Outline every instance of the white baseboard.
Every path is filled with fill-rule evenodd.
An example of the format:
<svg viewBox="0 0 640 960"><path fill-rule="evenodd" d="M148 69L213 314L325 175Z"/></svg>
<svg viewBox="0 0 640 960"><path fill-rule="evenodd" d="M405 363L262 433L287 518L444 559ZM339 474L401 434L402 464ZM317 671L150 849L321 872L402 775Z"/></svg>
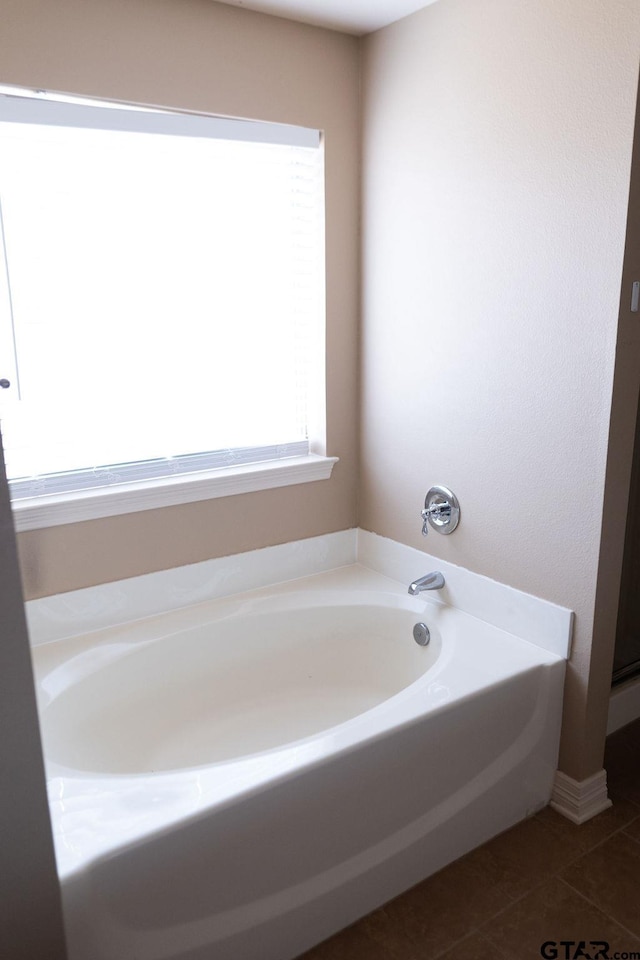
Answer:
<svg viewBox="0 0 640 960"><path fill-rule="evenodd" d="M550 806L575 824L581 824L613 805L607 791L606 772L603 768L600 772L582 781L578 781L559 771L556 772Z"/></svg>
<svg viewBox="0 0 640 960"><path fill-rule="evenodd" d="M640 717L640 678L636 677L614 688L611 692L609 710L607 730L608 735L625 726Z"/></svg>

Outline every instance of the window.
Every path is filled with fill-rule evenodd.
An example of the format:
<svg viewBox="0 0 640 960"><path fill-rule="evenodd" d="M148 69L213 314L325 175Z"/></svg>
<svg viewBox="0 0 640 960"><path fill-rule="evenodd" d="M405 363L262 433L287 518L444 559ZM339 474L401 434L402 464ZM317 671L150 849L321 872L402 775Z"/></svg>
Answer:
<svg viewBox="0 0 640 960"><path fill-rule="evenodd" d="M0 414L13 507L48 502L68 505L53 522L69 522L69 499L84 503L82 516L122 512L117 503L132 505L131 491L156 491L151 500L139 499L143 507L226 494L231 467L252 464L240 473L257 484L279 485L273 461L283 462L282 482L297 482L289 466L308 463L328 476L333 460L309 455L309 441L323 388L323 172L321 135L318 130L16 93L0 95L0 377L11 385L0 392ZM175 494L176 476L185 478L187 495ZM87 503L111 504L93 513Z"/></svg>

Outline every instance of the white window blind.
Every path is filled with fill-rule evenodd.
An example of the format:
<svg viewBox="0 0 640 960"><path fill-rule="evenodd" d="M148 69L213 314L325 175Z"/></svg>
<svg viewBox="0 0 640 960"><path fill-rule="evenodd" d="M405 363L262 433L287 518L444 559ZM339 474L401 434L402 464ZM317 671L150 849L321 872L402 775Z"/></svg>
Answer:
<svg viewBox="0 0 640 960"><path fill-rule="evenodd" d="M319 131L306 128L0 95L0 376L12 385L0 392L0 416L12 496L18 498L297 455L308 451L308 412L318 380L315 354L323 312L323 169Z"/></svg>

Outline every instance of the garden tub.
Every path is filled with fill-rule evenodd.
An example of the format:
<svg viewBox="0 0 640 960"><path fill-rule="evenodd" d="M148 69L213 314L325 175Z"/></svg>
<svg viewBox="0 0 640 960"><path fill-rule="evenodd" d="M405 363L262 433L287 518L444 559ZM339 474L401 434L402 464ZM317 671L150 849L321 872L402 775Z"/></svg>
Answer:
<svg viewBox="0 0 640 960"><path fill-rule="evenodd" d="M356 564L337 570L34 646L33 657L70 960L288 960L549 802L556 767L564 671L563 658L441 602L435 592L411 598L406 586ZM426 623L432 639L425 647L414 642L413 626Z"/></svg>

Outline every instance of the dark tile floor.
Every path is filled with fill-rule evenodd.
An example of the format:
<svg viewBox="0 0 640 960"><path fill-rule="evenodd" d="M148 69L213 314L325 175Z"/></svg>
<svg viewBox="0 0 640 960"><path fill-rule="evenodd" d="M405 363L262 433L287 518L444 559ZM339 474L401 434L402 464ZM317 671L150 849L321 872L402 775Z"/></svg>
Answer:
<svg viewBox="0 0 640 960"><path fill-rule="evenodd" d="M578 827L548 808L490 841L321 945L304 954L303 960L527 960L543 958L542 945L548 941L576 941L575 945L557 945L556 958L595 955L603 948L590 946L589 941L607 941L609 958L640 956L640 736L639 720L608 738L605 764L613 807ZM548 957L553 957L553 946L545 948Z"/></svg>

